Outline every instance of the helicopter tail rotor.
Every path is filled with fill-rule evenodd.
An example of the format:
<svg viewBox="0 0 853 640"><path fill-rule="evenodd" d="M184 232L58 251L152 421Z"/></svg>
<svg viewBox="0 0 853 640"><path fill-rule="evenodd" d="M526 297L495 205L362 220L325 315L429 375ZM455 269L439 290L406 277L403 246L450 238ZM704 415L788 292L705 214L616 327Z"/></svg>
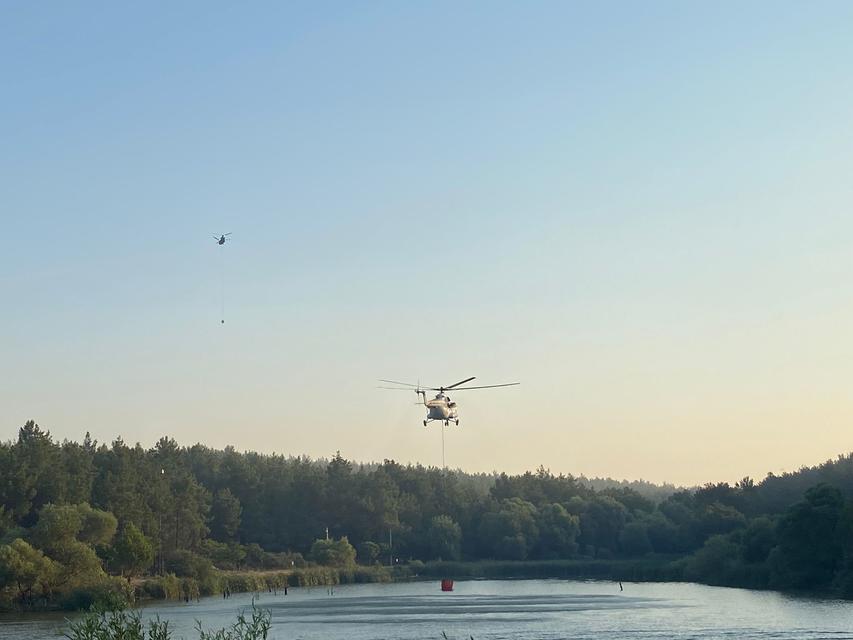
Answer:
<svg viewBox="0 0 853 640"><path fill-rule="evenodd" d="M414 404L418 405L422 404L426 404L426 391L420 387L419 378L415 390L418 397L418 401Z"/></svg>

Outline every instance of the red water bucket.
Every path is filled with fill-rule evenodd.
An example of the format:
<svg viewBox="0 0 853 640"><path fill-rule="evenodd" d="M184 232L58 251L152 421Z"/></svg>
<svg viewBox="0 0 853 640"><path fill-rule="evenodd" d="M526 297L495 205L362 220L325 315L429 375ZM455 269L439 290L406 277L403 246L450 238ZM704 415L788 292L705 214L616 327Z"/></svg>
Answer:
<svg viewBox="0 0 853 640"><path fill-rule="evenodd" d="M453 580L449 579L443 579L441 582L441 591L448 592L453 591Z"/></svg>

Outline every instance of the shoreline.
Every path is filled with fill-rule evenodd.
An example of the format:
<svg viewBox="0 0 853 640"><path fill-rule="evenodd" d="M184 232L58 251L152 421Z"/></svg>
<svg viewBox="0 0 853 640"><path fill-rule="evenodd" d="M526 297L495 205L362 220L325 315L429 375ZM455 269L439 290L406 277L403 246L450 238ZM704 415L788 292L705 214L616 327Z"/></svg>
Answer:
<svg viewBox="0 0 853 640"><path fill-rule="evenodd" d="M127 583L127 607L142 607L164 602L194 601L209 597L223 597L224 594L277 593L285 589L312 588L353 584L423 582L449 578L456 581L483 580L537 580L546 579L587 581L642 583L679 583L760 591L772 591L798 597L849 601L833 590L798 591L774 589L765 585L721 584L687 578L684 573L685 556L650 556L631 559L572 559L505 561L484 560L474 561L433 561L426 563L417 562L391 567L381 565L341 567L310 566L284 570L220 570L204 584L193 578L170 575L141 577ZM110 607L114 603L108 598L102 602L96 599L103 595L95 585L87 593L94 601L88 606L61 606L2 609L0 616L34 614L65 614L83 611L100 606Z"/></svg>

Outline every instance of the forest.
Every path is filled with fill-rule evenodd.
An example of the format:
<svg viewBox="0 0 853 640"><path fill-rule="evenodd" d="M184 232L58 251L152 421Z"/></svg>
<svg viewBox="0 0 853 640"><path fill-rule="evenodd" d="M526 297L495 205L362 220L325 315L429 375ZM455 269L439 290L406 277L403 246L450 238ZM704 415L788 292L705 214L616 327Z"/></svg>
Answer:
<svg viewBox="0 0 853 640"><path fill-rule="evenodd" d="M280 576L281 584L301 584L305 581L386 579L457 570L459 577L492 571L523 576L528 566L540 575L683 580L723 585L805 591L853 597L853 454L790 473L684 489L658 487L644 483L594 482L541 469L519 475L466 473L395 463L357 464L336 453L328 460L182 445L164 436L151 449L117 440L111 443L58 441L31 420L19 429L17 439L0 444L0 605L7 608L87 607L99 598L188 597L221 592L241 571Z"/></svg>

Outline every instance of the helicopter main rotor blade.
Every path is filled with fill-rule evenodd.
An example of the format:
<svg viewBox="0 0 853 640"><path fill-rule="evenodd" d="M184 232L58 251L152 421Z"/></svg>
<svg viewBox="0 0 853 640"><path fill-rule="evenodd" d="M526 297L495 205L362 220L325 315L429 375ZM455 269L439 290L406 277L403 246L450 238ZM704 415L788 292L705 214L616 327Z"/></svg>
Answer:
<svg viewBox="0 0 853 640"><path fill-rule="evenodd" d="M462 390L469 390L482 389L504 387L520 385L520 382L516 382L514 383L510 383L494 385L477 386L469 387L459 387L454 389L455 393Z"/></svg>
<svg viewBox="0 0 853 640"><path fill-rule="evenodd" d="M410 392L411 391L418 391L418 389L410 388L393 387L381 386L380 386L375 387L379 389L396 390L401 390ZM424 390L422 387L420 390Z"/></svg>
<svg viewBox="0 0 853 640"><path fill-rule="evenodd" d="M435 391L439 392L444 390L437 388L425 387L415 388L413 387L411 388L395 387L377 386L376 388L380 389L393 390L413 391L420 392L431 391Z"/></svg>
<svg viewBox="0 0 853 640"><path fill-rule="evenodd" d="M462 381L461 381L449 386L443 387L445 389L452 389L475 379L475 377L471 377Z"/></svg>
<svg viewBox="0 0 853 640"><path fill-rule="evenodd" d="M414 388L422 388L417 385L409 383L408 383L396 381L381 379L378 381L390 384L394 384L411 387Z"/></svg>

